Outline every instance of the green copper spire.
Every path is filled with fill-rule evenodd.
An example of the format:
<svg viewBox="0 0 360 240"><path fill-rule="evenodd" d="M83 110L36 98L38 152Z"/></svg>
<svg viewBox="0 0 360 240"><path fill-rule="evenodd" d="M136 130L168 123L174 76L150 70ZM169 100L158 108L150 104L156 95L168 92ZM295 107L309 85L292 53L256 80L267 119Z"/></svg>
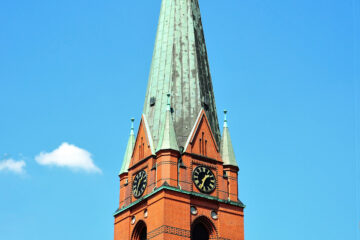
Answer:
<svg viewBox="0 0 360 240"><path fill-rule="evenodd" d="M123 173L129 172L128 171L134 147L135 143L134 126L134 118L132 118L131 121L131 128L130 135L125 153L123 160L121 169L119 173L120 176Z"/></svg>
<svg viewBox="0 0 360 240"><path fill-rule="evenodd" d="M238 167L238 165L235 156L232 143L230 136L230 134L227 122L227 110L224 110L224 121L223 134L221 144L221 155L223 160L223 164L225 165L229 165Z"/></svg>
<svg viewBox="0 0 360 240"><path fill-rule="evenodd" d="M168 101L165 114L164 124L163 124L161 133L157 149L156 151L165 150L170 150L168 149L179 151L179 146L178 148L175 132L174 125L172 120L171 111L170 98L170 94L167 94L168 100Z"/></svg>
<svg viewBox="0 0 360 240"><path fill-rule="evenodd" d="M174 124L175 133L178 146L184 146L199 113L202 107L205 111L217 144L220 145L220 134L212 83L209 66L199 7L198 0L162 0L162 3L155 45L149 77L147 90L143 112L147 118L154 142L155 148L159 143L161 136L162 127L166 118L163 117L163 109L167 102L167 93L171 94L173 124Z"/></svg>

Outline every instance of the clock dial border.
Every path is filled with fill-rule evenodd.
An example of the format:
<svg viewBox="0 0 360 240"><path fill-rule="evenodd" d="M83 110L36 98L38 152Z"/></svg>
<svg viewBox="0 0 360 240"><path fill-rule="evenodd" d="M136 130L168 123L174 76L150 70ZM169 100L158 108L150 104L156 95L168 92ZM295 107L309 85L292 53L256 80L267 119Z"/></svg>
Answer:
<svg viewBox="0 0 360 240"><path fill-rule="evenodd" d="M147 174L145 170L140 170L135 176L133 181L132 188L132 192L133 196L137 199L141 197L144 193L147 187ZM142 182L141 184L145 184L145 187L141 190L140 194L135 194L134 183L135 185L135 179L142 173L144 173L145 179L145 183Z"/></svg>
<svg viewBox="0 0 360 240"><path fill-rule="evenodd" d="M213 193L216 189L217 185L216 185L217 183L216 176L212 170L208 167L203 165L201 165L197 166L193 171L192 174L192 178L193 182L196 187L200 192L205 194L209 194ZM198 184L195 183L195 173L196 169L198 169L199 168L204 168L208 170L208 172L209 170L214 179L214 187L209 191L205 191L201 189L198 185Z"/></svg>

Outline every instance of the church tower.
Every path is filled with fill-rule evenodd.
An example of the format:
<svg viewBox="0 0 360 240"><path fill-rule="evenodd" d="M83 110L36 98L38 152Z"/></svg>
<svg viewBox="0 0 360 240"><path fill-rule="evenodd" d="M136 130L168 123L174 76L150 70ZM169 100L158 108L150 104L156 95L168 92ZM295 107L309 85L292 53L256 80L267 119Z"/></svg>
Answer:
<svg viewBox="0 0 360 240"><path fill-rule="evenodd" d="M114 240L141 240L145 239L164 240L190 239L197 240L217 239L226 240L244 240L243 204L238 198L238 167L231 140L225 110L223 133L221 137L207 54L198 0L162 0L160 16L145 100L139 127L135 136L133 120L129 139L119 175L120 179L120 196L119 207L114 214L115 219Z"/></svg>

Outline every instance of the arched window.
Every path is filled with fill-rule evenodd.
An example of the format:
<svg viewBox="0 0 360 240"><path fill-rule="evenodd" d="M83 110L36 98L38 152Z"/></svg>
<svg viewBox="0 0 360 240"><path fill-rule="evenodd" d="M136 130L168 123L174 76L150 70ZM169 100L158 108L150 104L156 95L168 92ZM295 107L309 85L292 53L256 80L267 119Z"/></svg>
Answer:
<svg viewBox="0 0 360 240"><path fill-rule="evenodd" d="M147 238L147 228L145 222L141 221L139 221L136 225L133 231L132 238L130 239L135 240L146 240Z"/></svg>
<svg viewBox="0 0 360 240"><path fill-rule="evenodd" d="M194 240L209 240L209 233L205 226L200 222L199 222L195 224L192 230L191 239Z"/></svg>
<svg viewBox="0 0 360 240"><path fill-rule="evenodd" d="M196 219L193 222L191 226L191 240L202 240L217 239L217 233L214 225L211 220L204 216L201 216Z"/></svg>

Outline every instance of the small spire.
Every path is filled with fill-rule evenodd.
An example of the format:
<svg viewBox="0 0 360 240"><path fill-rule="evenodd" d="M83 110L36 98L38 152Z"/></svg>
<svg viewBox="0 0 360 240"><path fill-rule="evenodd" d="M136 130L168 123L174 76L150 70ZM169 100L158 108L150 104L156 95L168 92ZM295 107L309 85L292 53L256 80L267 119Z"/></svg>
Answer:
<svg viewBox="0 0 360 240"><path fill-rule="evenodd" d="M165 115L165 118L160 137L158 145L156 152L160 151L161 150L170 150L168 149L179 151L179 148L177 143L174 125L171 114L171 109L170 98L171 96L168 92L167 97L167 103Z"/></svg>
<svg viewBox="0 0 360 240"><path fill-rule="evenodd" d="M135 143L134 127L134 123L135 119L133 118L131 118L131 128L130 135L127 146L124 156L121 169L119 173L120 176L123 172L124 173L128 172L128 169L130 164L131 158L133 151Z"/></svg>
<svg viewBox="0 0 360 240"><path fill-rule="evenodd" d="M232 143L228 126L227 121L227 115L228 111L226 110L224 110L224 122L223 135L221 141L221 154L223 161L224 165L229 165L238 167L237 161L236 160Z"/></svg>

